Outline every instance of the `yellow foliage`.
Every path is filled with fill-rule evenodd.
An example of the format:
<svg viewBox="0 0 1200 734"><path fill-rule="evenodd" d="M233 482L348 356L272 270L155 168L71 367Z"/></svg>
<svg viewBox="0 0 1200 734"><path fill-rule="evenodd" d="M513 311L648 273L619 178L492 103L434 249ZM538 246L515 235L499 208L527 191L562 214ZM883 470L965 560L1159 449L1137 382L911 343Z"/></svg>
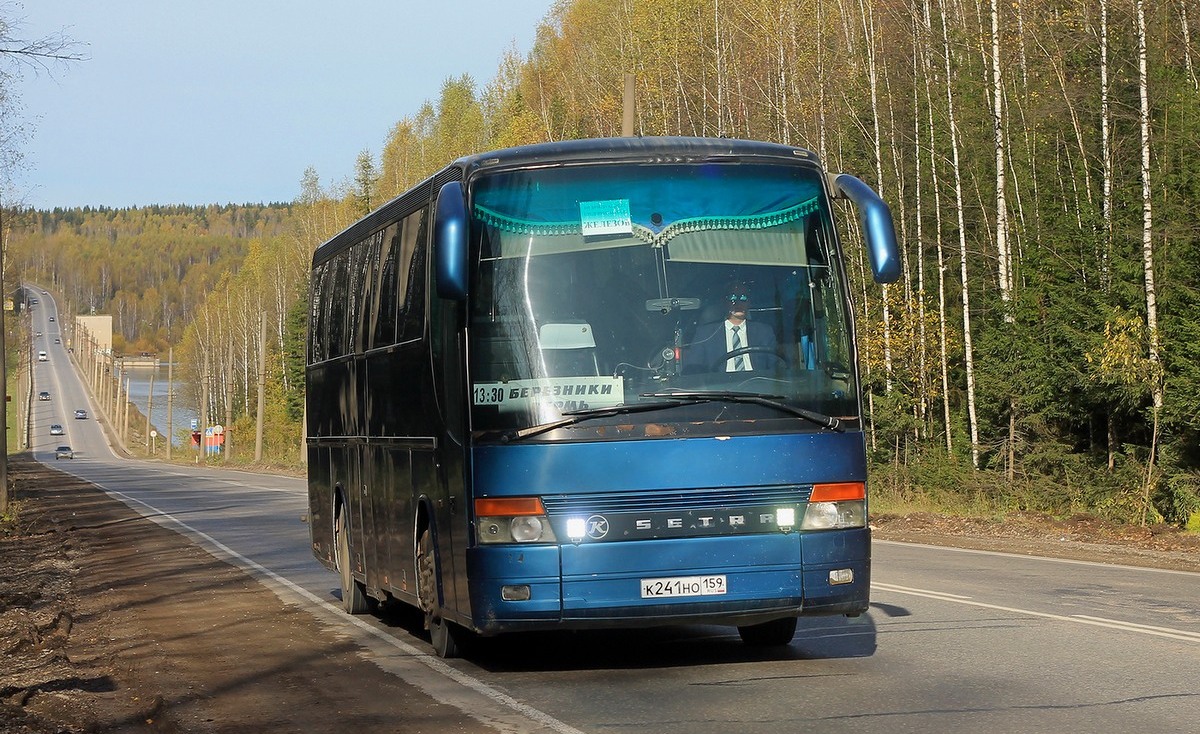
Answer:
<svg viewBox="0 0 1200 734"><path fill-rule="evenodd" d="M1097 348L1086 353L1085 357L1092 369L1089 375L1092 380L1103 383L1116 384L1132 387L1152 384L1157 366L1148 356L1147 328L1143 321L1135 315L1117 313L1106 322L1104 342Z"/></svg>

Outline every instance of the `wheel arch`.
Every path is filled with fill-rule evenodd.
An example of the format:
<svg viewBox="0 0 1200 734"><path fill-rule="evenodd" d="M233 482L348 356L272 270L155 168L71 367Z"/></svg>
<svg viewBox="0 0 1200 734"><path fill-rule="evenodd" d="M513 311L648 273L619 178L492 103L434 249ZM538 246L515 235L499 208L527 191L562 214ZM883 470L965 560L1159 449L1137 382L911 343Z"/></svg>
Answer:
<svg viewBox="0 0 1200 734"><path fill-rule="evenodd" d="M347 507L348 503L345 496L345 491L341 483L337 481L334 485L331 491L332 497L330 518L332 527L332 536L336 545L343 512L347 511ZM349 523L347 523L347 532L349 529ZM335 551L335 560L337 555Z"/></svg>
<svg viewBox="0 0 1200 734"><path fill-rule="evenodd" d="M411 554L415 564L417 556L420 539L423 533L428 530L430 534L431 551L437 571L436 578L436 598L439 605L443 602L441 562L438 538L438 530L435 519L433 500L426 495L422 495L417 498L414 508L414 519Z"/></svg>

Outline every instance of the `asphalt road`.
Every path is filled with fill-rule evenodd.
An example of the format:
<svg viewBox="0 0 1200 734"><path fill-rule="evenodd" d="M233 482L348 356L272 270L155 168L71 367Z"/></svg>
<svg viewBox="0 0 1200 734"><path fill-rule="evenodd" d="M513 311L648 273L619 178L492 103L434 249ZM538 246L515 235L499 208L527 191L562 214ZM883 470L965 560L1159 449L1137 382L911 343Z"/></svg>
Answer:
<svg viewBox="0 0 1200 734"><path fill-rule="evenodd" d="M469 660L442 661L433 656L413 615L349 617L337 607L337 579L310 556L303 479L119 459L110 449L63 345L54 344L53 302L44 294L33 322L51 359L34 365L35 390L50 390L52 401L34 401L33 445L36 458L98 485L147 517L186 535L214 554L246 569L280 596L361 643L368 659L446 703L455 705L503 731L675 734L813 732L1191 732L1200 730L1200 575L894 543L875 543L872 609L860 619L827 618L803 623L792 645L781 651L760 652L742 646L734 629L695 626L635 632L524 635L499 639ZM53 448L65 441L80 452L73 461L54 460ZM66 441L47 432L55 421L67 429ZM81 406L90 412L88 421L71 418Z"/></svg>

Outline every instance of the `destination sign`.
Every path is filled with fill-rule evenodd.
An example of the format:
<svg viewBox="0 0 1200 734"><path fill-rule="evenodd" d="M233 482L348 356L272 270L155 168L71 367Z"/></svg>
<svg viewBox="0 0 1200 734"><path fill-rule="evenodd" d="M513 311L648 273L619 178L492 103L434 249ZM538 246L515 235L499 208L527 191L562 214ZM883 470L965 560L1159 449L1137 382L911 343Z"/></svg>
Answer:
<svg viewBox="0 0 1200 734"><path fill-rule="evenodd" d="M623 377L601 376L563 377L497 382L475 383L473 387L473 403L478 406L497 406L501 412L524 411L541 406L551 406L559 412L620 405L624 400Z"/></svg>

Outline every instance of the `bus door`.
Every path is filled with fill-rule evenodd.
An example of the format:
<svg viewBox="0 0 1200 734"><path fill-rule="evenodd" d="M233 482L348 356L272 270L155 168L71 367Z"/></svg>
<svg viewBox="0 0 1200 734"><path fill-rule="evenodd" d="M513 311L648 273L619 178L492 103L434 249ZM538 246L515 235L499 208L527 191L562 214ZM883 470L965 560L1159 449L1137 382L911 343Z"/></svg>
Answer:
<svg viewBox="0 0 1200 734"><path fill-rule="evenodd" d="M376 587L415 601L416 587L413 530L413 492L412 459L414 451L404 440L386 439L368 447L366 473L370 484L372 535L374 541L371 559L370 583Z"/></svg>
<svg viewBox="0 0 1200 734"><path fill-rule="evenodd" d="M371 527L370 502L363 480L360 448L351 441L345 441L330 450L330 473L334 488L340 491L345 506L341 510L346 516L349 535L350 567L354 573L363 574L370 566L372 555L366 552L366 541Z"/></svg>
<svg viewBox="0 0 1200 734"><path fill-rule="evenodd" d="M362 490L361 499L365 544L366 586L373 597L381 598L377 591L389 587L388 551L389 539L386 527L389 490L385 465L387 458L385 449L377 444L368 443L359 454L362 458L361 475Z"/></svg>
<svg viewBox="0 0 1200 734"><path fill-rule="evenodd" d="M444 502L438 513L439 541L442 558L443 590L446 609L455 610L469 621L470 613L466 553L470 540L469 523L471 494L467 485L466 454L466 400L464 303L437 297L435 289L431 289L430 325L433 383L440 426L436 451L438 491Z"/></svg>
<svg viewBox="0 0 1200 734"><path fill-rule="evenodd" d="M416 603L414 516L414 498L420 496L420 454L429 453L432 444L422 411L401 399L406 386L418 385L421 369L410 366L423 361L412 351L398 348L371 355L368 360L364 401L369 439L366 468L372 505L373 538L375 538L373 584Z"/></svg>

